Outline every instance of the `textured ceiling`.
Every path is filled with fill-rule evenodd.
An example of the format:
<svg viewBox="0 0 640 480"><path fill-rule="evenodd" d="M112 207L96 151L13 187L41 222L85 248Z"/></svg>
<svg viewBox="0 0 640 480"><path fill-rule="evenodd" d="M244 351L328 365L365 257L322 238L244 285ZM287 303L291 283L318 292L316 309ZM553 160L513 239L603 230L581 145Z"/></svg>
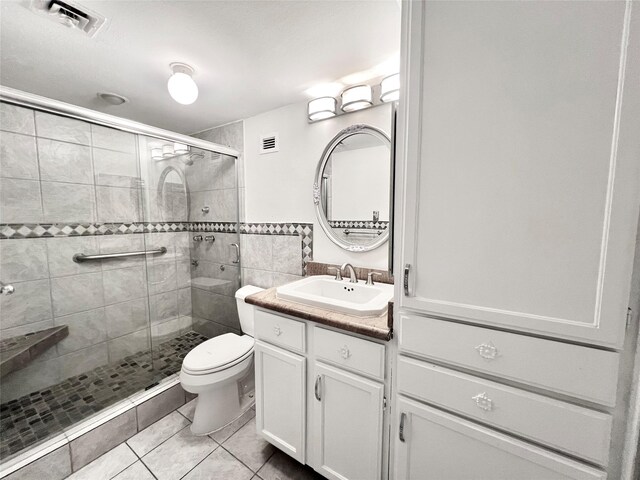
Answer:
<svg viewBox="0 0 640 480"><path fill-rule="evenodd" d="M77 3L105 16L108 23L92 38L58 24L46 17L29 10L30 0L1 0L0 9L0 81L3 85L183 133L191 133L306 99L305 90L317 83L332 81L381 63L399 51L400 8L395 0L235 1L134 1L122 0L100 1L81 0ZM194 104L185 107L174 102L167 92L166 83L170 74L169 63L178 61L194 66L200 96ZM118 107L105 104L96 94L105 90L129 97L130 103Z"/></svg>

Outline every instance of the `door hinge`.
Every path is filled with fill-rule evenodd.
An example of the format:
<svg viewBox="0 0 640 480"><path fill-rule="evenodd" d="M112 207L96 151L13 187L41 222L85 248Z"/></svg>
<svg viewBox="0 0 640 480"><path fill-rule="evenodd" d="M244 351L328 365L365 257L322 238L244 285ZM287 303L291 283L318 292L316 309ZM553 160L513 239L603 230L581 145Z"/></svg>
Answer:
<svg viewBox="0 0 640 480"><path fill-rule="evenodd" d="M632 309L629 307L628 306L626 317L626 329L628 329L631 323L632 317Z"/></svg>
<svg viewBox="0 0 640 480"><path fill-rule="evenodd" d="M383 396L383 410L386 410L387 406L387 400L386 396Z"/></svg>

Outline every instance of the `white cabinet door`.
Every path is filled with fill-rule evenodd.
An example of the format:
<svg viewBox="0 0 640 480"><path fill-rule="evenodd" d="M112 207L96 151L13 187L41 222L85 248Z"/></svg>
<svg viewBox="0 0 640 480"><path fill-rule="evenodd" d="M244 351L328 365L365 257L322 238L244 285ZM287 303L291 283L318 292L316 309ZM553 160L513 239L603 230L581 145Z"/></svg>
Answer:
<svg viewBox="0 0 640 480"><path fill-rule="evenodd" d="M306 406L306 371L305 367L306 359L300 356L258 341L255 346L256 388L256 420L257 430L267 440L300 462L305 464Z"/></svg>
<svg viewBox="0 0 640 480"><path fill-rule="evenodd" d="M604 479L607 475L601 471L457 417L406 399L400 398L397 404L396 438L394 476L395 480L586 480Z"/></svg>
<svg viewBox="0 0 640 480"><path fill-rule="evenodd" d="M427 2L403 2L403 83L398 126L398 163L397 236L401 252L396 259L396 278L401 278L405 264L410 264L408 297L399 281L396 298L400 307L425 313L619 348L623 341L640 199L640 13L630 2Z"/></svg>
<svg viewBox="0 0 640 480"><path fill-rule="evenodd" d="M330 479L371 480L381 479L382 455L382 429L384 388L382 384L316 362L314 366L315 382L313 413L313 438L309 444L316 454L314 469Z"/></svg>

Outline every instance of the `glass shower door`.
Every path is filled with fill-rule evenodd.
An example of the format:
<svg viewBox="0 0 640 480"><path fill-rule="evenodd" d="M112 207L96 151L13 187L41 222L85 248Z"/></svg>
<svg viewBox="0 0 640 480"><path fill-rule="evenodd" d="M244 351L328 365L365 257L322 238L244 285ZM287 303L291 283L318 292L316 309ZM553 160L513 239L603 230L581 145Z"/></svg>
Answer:
<svg viewBox="0 0 640 480"><path fill-rule="evenodd" d="M145 228L145 247L150 250L166 249L165 253L145 256L148 282L151 342L155 379L161 379L179 371L184 357L190 350L206 339L230 331L239 331L234 294L239 286L240 270L239 266L238 205L235 166L235 159L192 147L149 137L140 137L140 168L144 186L143 213Z"/></svg>

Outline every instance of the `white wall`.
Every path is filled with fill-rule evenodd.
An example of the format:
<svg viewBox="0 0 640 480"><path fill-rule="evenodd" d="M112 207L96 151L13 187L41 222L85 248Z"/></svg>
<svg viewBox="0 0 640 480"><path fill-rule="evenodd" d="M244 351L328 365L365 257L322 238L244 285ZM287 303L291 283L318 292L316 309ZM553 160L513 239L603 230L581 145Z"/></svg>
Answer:
<svg viewBox="0 0 640 480"><path fill-rule="evenodd" d="M347 261L359 266L384 269L388 267L388 243L371 252L353 253L342 250L325 235L317 221L312 198L312 188L316 168L325 146L340 130L352 124L363 123L377 127L389 135L391 124L391 105L384 105L311 124L306 121L306 103L299 103L280 108L245 120L245 222L305 222L314 224L314 260L329 263L339 263ZM260 155L258 152L261 134L279 133L280 147L278 152Z"/></svg>

